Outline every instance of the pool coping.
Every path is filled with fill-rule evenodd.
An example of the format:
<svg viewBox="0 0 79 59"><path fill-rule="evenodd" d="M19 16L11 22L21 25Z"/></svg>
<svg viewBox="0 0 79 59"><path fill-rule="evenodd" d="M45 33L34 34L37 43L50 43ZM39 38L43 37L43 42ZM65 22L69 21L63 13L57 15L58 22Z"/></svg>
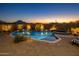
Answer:
<svg viewBox="0 0 79 59"><path fill-rule="evenodd" d="M31 38L31 39L39 41L41 41L49 43L56 43L60 41L61 40L63 40L56 35L58 38L59 39L54 40L56 41L51 41L43 40L39 40Z"/></svg>

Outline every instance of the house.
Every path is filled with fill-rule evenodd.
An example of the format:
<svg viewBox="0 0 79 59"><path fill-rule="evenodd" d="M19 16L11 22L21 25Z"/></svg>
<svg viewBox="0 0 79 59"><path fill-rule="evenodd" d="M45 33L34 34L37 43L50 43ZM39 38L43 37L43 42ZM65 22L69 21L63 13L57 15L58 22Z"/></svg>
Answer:
<svg viewBox="0 0 79 59"><path fill-rule="evenodd" d="M72 35L73 34L79 34L79 27L75 27L77 28L71 28Z"/></svg>

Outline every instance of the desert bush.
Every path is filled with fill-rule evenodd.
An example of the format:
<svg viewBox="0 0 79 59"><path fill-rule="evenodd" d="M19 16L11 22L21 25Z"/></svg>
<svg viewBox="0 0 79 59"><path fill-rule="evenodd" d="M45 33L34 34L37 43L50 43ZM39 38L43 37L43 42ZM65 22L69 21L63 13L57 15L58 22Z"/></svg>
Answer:
<svg viewBox="0 0 79 59"><path fill-rule="evenodd" d="M16 35L14 41L16 43L18 43L25 40L26 38L24 36L20 35Z"/></svg>

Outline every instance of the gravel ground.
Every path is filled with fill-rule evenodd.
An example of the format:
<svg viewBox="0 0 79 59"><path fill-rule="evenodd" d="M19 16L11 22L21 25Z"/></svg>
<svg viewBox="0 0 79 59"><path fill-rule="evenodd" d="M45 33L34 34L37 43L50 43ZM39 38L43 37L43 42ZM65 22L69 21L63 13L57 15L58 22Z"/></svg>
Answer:
<svg viewBox="0 0 79 59"><path fill-rule="evenodd" d="M2 33L1 35L0 33L0 55L3 56L5 55L10 56L79 56L79 47L75 45L73 45L70 43L73 38L74 40L74 37L70 35L58 35L62 40L58 42L53 44L52 42L51 44L44 42L32 40L32 42L29 42L25 41L15 44L13 41L14 39L10 37L10 35L6 33Z"/></svg>

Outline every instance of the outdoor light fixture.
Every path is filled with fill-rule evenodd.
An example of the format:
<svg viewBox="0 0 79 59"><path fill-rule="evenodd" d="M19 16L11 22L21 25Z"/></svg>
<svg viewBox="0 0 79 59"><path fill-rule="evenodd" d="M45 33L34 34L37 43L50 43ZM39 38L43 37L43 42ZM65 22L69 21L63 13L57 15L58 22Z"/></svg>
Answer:
<svg viewBox="0 0 79 59"><path fill-rule="evenodd" d="M43 35L43 32L41 32L41 35Z"/></svg>

